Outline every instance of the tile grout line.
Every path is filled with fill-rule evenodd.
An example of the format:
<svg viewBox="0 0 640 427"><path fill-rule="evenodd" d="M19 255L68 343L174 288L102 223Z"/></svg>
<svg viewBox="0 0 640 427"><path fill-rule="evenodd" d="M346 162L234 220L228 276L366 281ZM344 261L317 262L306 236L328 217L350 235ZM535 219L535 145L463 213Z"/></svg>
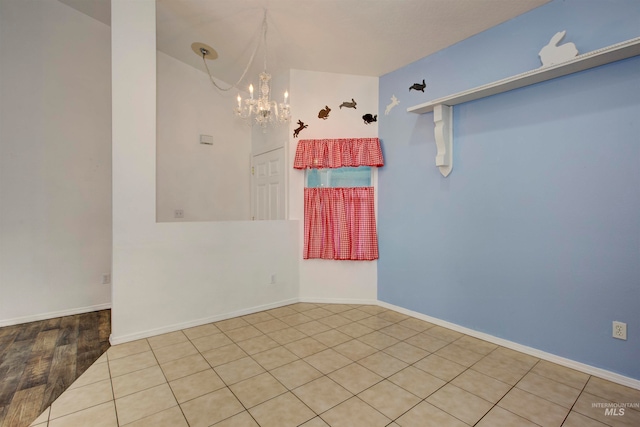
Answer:
<svg viewBox="0 0 640 427"><path fill-rule="evenodd" d="M388 419L390 419L390 423L388 425L392 424L402 416L421 403L427 399L425 398L421 398L417 396L420 400L414 405L409 408L398 416L392 419L387 416L376 408L372 406L367 402L362 400L363 399L357 396L368 390L372 388L376 385L381 383L384 381L389 381L393 384L396 384L389 380L390 376L394 376L396 372L386 377L381 377L382 379L373 384L357 393L351 397L356 397L365 404ZM393 325L397 325L406 319L395 321L396 322L383 318L382 319L390 322L390 324L378 329L373 329L373 332L379 332L392 338L396 338L386 333L381 330L382 329L389 327ZM407 363L384 351L385 350L392 346L398 344L396 343L386 347L379 349L375 348L377 347L373 347L376 351L374 354L381 352L401 362ZM352 363L348 365L356 364L361 367L375 374L380 376L380 375L372 371L367 367L359 363L360 360L364 359L369 356L365 356L357 360L352 360ZM356 323L361 324L360 321L369 318L374 317L378 317L379 313L384 313L384 311L376 314L372 314L366 313L370 315L364 318L355 321L351 321L351 324ZM325 413L344 402L344 401L337 404L322 413ZM402 368L401 370L405 369L408 367L413 366L416 362L411 364L407 364L407 367ZM407 390L400 386L399 387L411 394L415 396L411 391ZM351 340L357 340L360 342L363 342L358 339L350 336ZM417 334L411 335L414 336L422 332L417 331L416 330ZM406 341L404 340L399 340L398 343ZM433 392L432 394L444 386L444 385ZM329 374L324 375L330 379ZM426 353L433 354L432 352L428 352ZM337 346L335 346L329 348L338 347ZM331 371L335 372L338 370ZM341 369L343 368L340 368L337 370ZM346 399L348 400L352 398ZM367 343L364 344L368 345ZM423 358L419 359L422 360ZM336 329L338 328L333 328Z"/></svg>
<svg viewBox="0 0 640 427"><path fill-rule="evenodd" d="M330 381L335 382L327 375L329 374L323 374L322 376L312 380L300 385L294 389L290 389L283 384L276 378L275 378L271 372L271 370L266 369L266 367L262 365L259 361L254 359L253 355L248 354L248 358L249 357L262 367L266 372L264 373L267 373L286 389L286 391L276 396L274 396L254 406L258 406L263 404L287 393L291 393L291 394L314 414L314 417L310 418L312 419L316 417L320 417L321 419L321 414L325 413L330 410L334 408L344 402L340 402L333 406L320 413L318 413L310 407L295 394L294 390L321 378L325 377L329 379ZM289 324L287 324L287 328L279 329L282 330L290 328L293 328L303 333L307 337L301 339L311 338L311 336L299 330L293 326ZM245 409L254 420L257 424L257 421L250 412L248 408L238 399ZM313 321L319 321L320 317L319 319L312 319L311 321L302 323L295 326L298 326L305 323L309 323ZM284 346L287 344L281 344L278 341L279 347L285 348L288 352L289 350ZM324 323L322 323L330 328L329 330L333 330L338 329L333 327ZM247 380L261 374L257 374L255 375L247 378L239 382L241 382ZM228 384L227 386L234 395L237 399L238 398ZM260 331L263 336L266 336L270 338L267 333ZM264 353L265 352L270 350L272 349L268 349L261 352L255 353L256 354ZM304 361L304 358L298 357L296 354L297 360L301 360ZM229 337L237 346L237 342L227 335L228 339ZM358 396L352 393L352 395L349 399L353 398ZM329 317L340 313L334 313L332 314L325 317ZM315 353L311 353L313 354L306 356L308 357L314 354L316 354L320 352L321 351ZM285 366L286 364L274 368L272 369L277 369L278 367ZM355 362L355 361L351 361L350 365L357 362ZM345 319L350 320L350 323L355 323L349 319L345 318ZM327 346L327 349L330 349L334 347L331 347ZM280 320L282 321L281 318L277 318L275 319ZM352 337L351 337L350 336L351 340L356 339ZM299 340L295 340L291 342L301 341ZM270 331L272 332L276 332L279 330L274 330L276 331ZM240 342L243 341L247 341L245 340L241 340ZM303 315L303 312L299 312L297 313L302 313ZM235 328L235 329L239 329L240 327L239 328ZM274 348L278 348L278 347L274 347ZM310 420L305 421L306 422ZM287 316L282 316L285 317ZM345 325L340 325L343 326ZM293 362L288 362L291 363ZM333 372L336 370L332 371Z"/></svg>
<svg viewBox="0 0 640 427"><path fill-rule="evenodd" d="M551 403L562 407L566 409L567 408L555 402L550 400L544 396L540 396L536 394L523 389L518 388L517 385L527 374L531 373L538 376L533 370L543 359L539 359L532 367L512 388L517 388L522 391L530 394ZM560 426L564 424L571 413L575 405L580 398L584 391L589 381L593 376L588 374L588 377L581 389L576 398L569 409L567 413L564 417ZM575 390L579 390L568 385L552 379L542 375L538 375L544 378L575 389ZM597 422L602 422L583 414L582 415ZM531 420L526 419L534 424L538 424ZM505 408L502 408L512 413L513 413ZM514 413L516 415L525 418L523 417Z"/></svg>
<svg viewBox="0 0 640 427"><path fill-rule="evenodd" d="M323 376L317 378L300 385L294 389L290 389L279 381L278 379L274 377L270 370L269 370L253 357L256 354L263 353L270 350L270 349L261 352L257 352L253 355L247 355L257 363L273 378L280 384L284 387L286 391L276 396L274 396L254 406L255 407L263 404L287 393L290 393L314 414L315 416L303 422L305 423L317 417L321 417L321 415L311 408L301 399L294 393L294 390L312 382L318 379L325 377L329 378L331 380L328 376L328 374L323 374ZM297 325L291 325L287 323L287 328L279 329L282 330L290 328L296 329L299 332L303 333L306 337L299 340L290 341L293 342L299 341L308 338L312 338L311 336L301 331L294 326L297 326L314 321L317 321L317 319L313 319L308 322L304 322ZM254 420L259 425L258 420L257 422L247 407L241 402L241 403L245 409ZM284 346L287 344L282 344L276 341L279 345L280 348L284 348L285 350L290 351ZM293 353L297 358L297 360L301 360L304 361L304 359ZM263 335L268 337L272 339L267 333L260 331ZM339 403L326 410L328 411L339 404ZM286 366L286 364L273 368L274 369L284 366ZM325 325L331 328L330 330L336 329L329 326L331 325ZM287 322L282 321L281 318L275 318L285 323ZM298 311L298 314L303 314L303 312ZM317 352L307 356L308 357L319 352ZM277 330L271 332L277 332ZM278 348L277 346L273 348ZM288 363L293 363L292 361ZM238 344L235 341L233 342ZM254 377L250 377L249 379ZM285 317L287 316L282 316ZM327 347L330 348L332 347ZM235 397L235 392L234 395Z"/></svg>
<svg viewBox="0 0 640 427"><path fill-rule="evenodd" d="M222 378L220 378L224 385L226 389L230 390L229 391L236 399L248 414L254 422L258 425L259 425L258 421L255 419L249 410L245 405L233 391L230 386L230 385L225 382ZM209 360L208 360L191 340L192 339L187 336L187 338L191 344L195 347L198 352L198 353L207 363L213 371L219 377L218 373L215 371L215 367L210 364ZM238 347L250 357L252 356L245 352L246 351L237 345L237 344L232 338L227 335L223 331L218 328L221 332L223 334L232 341L232 343ZM224 419L218 421L216 424L229 419L243 412L239 412L237 413L232 415ZM192 399L188 400L189 401L191 401L198 398L203 396L197 396ZM183 416L185 416L185 420L186 420L186 416L183 411ZM214 335L216 334L208 334L210 335L205 335L207 336ZM247 378L247 379L255 377L256 376L254 376ZM262 335L264 335L266 334L264 334L260 331ZM219 347L216 348L218 348L225 347L223 346ZM254 326L252 325L250 324L250 326ZM188 402L186 401L182 403ZM258 363L257 360L256 363ZM278 381L277 378L276 381ZM181 404L178 405L181 406ZM238 329L240 328L235 328ZM188 419L187 422L188 424Z"/></svg>
<svg viewBox="0 0 640 427"><path fill-rule="evenodd" d="M160 370L170 391L176 402L176 404L180 410L185 421L189 425L186 415L183 410L181 405L178 400L177 396L176 396L164 371L161 364L158 359L153 348L146 338L146 340L156 361L158 367ZM185 337L192 345L191 341L187 335L181 329L180 331ZM154 413L142 418L139 420L150 417L158 413ZM194 348L198 349L194 344ZM168 347L170 345L164 346L164 347ZM166 410L171 408L167 408ZM178 360L180 359L175 359Z"/></svg>
<svg viewBox="0 0 640 427"><path fill-rule="evenodd" d="M351 393L353 396L346 400L352 399L354 397L358 398L361 401L366 405L382 415L383 416L388 419L390 419L390 423L388 425L392 424L403 415L427 399L425 398L420 398L420 396L417 396L410 391L405 389L389 380L390 376L384 377L381 376L382 379L362 390L357 393ZM417 403L409 408L398 416L392 419L380 411L376 408L372 406L367 402L362 400L363 399L358 396L367 390L372 388L376 385L381 383L384 381L388 381L396 385L401 388L405 391L420 399ZM386 320L392 323L383 327L379 329L374 329L373 332L379 332L392 338L396 338L380 330L389 327L393 325L397 325L406 319L399 320L395 322L387 319L382 319ZM355 364L365 369L370 372L372 372L377 375L379 375L368 368L357 362L369 356L365 356L357 360L351 360L351 363L342 368L337 369L330 372L332 373L351 365ZM373 347L376 351L374 354L382 352L391 357L402 362L407 363L384 351L384 350L392 346L398 344L396 343L381 349ZM357 323L361 320L376 316L377 318L378 314L373 315L366 313L370 315L356 321L354 321L343 316L345 319L350 320L350 324ZM339 405L345 402L345 401L340 402L324 411L320 415L319 413L318 417ZM346 343L355 340L361 342L358 337L354 337L350 336L351 340L344 343ZM407 364L407 367L402 368L401 370L405 369L408 367L413 366L415 362L411 364ZM323 376L333 381L329 376L330 373L328 373ZM340 327L348 325L349 324L345 324L338 327L331 329L336 330ZM341 343L329 348L333 348L343 344ZM431 395L444 386L444 385L434 391ZM411 336L414 336L422 332L419 331L414 331L418 333ZM399 340L398 343L406 341L404 340ZM434 354L431 352L426 352L430 354ZM396 372L390 375L394 376ZM340 386L342 386L338 383L335 383ZM340 313L335 313L338 315ZM341 353L338 351L339 355ZM363 343L367 345L369 344Z"/></svg>
<svg viewBox="0 0 640 427"><path fill-rule="evenodd" d="M305 423L316 417L320 417L320 414L319 414L311 408L301 399L294 393L294 389L290 389L279 381L276 377L274 377L270 370L269 370L253 357L256 354L263 353L273 349L268 349L263 351L253 354L247 354L253 361L259 365L264 369L266 374L267 373L280 384L284 387L286 391L270 398L254 406L256 407L272 400L276 398L285 394L290 393L299 401L313 413L315 415L310 419L303 422ZM299 330L293 326L281 320L281 318L276 318L276 320L279 320L284 323L287 324L287 328L283 328L278 330L270 331L273 332L277 332L280 330L284 330L290 328L295 329L307 336L299 340L295 340L290 342L294 342L302 340L302 339L311 338L311 336ZM250 411L238 397L233 391L229 385L226 385L229 389L243 406L255 422L259 425L258 421L254 418ZM296 389L312 382L320 378L325 377L329 378L327 374L323 374L323 376L309 381L296 387ZM273 339L268 334L257 328L261 332L261 336L266 336L271 339ZM279 347L273 347L276 348L283 348L288 351L285 346L287 344L281 344L276 341L279 345ZM239 382L235 384L237 384L241 382L255 377L262 374L262 373L247 378ZM303 359L294 354L298 360L304 361ZM310 323L312 321L317 321L316 319L312 319L311 321L307 322L303 322L302 324L306 323ZM228 339L229 337L237 346L237 342L227 335ZM286 364L273 368L274 369L284 366L286 366ZM248 340L240 340L239 342L246 341ZM298 314L303 314L303 312L298 312ZM256 327L252 323L251 326ZM316 354L320 352L318 352L312 354ZM257 322L260 323L265 323L263 322ZM293 363L292 361L288 363ZM299 326L299 324L295 326ZM285 317L287 316L282 316ZM238 329L240 328L235 328ZM330 329L331 330L334 328ZM307 355L310 356L312 355Z"/></svg>
<svg viewBox="0 0 640 427"><path fill-rule="evenodd" d="M465 372L467 372L474 365L470 365L472 366L465 367L465 369L446 382L431 393L420 401L418 404L414 405L414 407L423 402L424 402L437 408L443 411L452 417L459 420L460 421L465 424L467 423L464 421L452 414L451 414L436 406L427 401L428 398L442 389L447 385L460 376ZM423 372L427 372L419 368L414 366L415 364L424 359L424 358L423 358L409 365L414 367L419 370ZM429 352L430 354L428 355L435 355L443 358L452 362L456 363L458 362L452 361L442 356L437 355L436 352ZM453 341L449 342L444 346L440 348L443 348L452 344L456 341L463 337L459 337ZM412 407L394 420L394 421L398 419L405 414L410 410L414 408ZM483 356L483 358L487 356L492 353L495 349L488 353L489 354ZM486 400L472 393L471 394L477 397L486 401ZM492 408L487 411L487 414L493 407L497 404L493 404ZM435 377L444 381L446 381L444 379L437 377ZM481 421L479 420L478 420L474 425ZM485 413L481 419L485 416L486 416L486 413ZM467 391L462 388L460 388L464 391ZM429 356L425 356L425 359L427 357ZM429 327L427 330L430 329ZM436 350L437 351L440 349ZM471 351L473 350L468 350Z"/></svg>
<svg viewBox="0 0 640 427"><path fill-rule="evenodd" d="M514 389L515 389L517 385L526 375L532 371L535 366L539 363L541 359L538 360L532 367L528 369L526 373L503 395L493 406L476 424L480 422L493 408L498 407L504 410L509 412L514 415L524 419L534 424L539 425L539 424L533 421L498 405L502 399ZM487 356L500 348L505 348L501 346L499 346L487 355ZM529 393L532 394L534 393Z"/></svg>
<svg viewBox="0 0 640 427"><path fill-rule="evenodd" d="M366 405L374 410L386 418L388 419L390 418L358 397L358 393L359 394L368 389L372 387L376 384L378 384L387 379L383 377L381 380L372 385L356 394L351 392L350 390L347 390L352 396L345 400L335 404L321 413L317 413L312 410L316 415L326 423L323 417L322 419L322 414L324 414L335 408L345 402L354 398L357 398ZM325 374L323 372L323 376L318 378L319 379L325 377L339 386L343 388L343 386L335 381L329 377L329 374L337 371L351 365L356 364L371 372L369 369L359 364L355 360L351 360L351 363L341 368L336 369L330 372ZM332 327L326 324L327 323L319 322L331 328L330 330L337 330L337 328L351 324L359 322L357 321L353 321L343 316L339 316L350 321L349 323L336 327ZM358 339L349 335L350 339L349 341L345 341L344 343L352 341ZM343 343L332 346L327 346L329 350ZM360 319L361 320L375 316L368 313L366 313L370 315L364 318ZM390 419L390 423L386 425L392 424L396 420ZM339 354L350 359L347 356L343 355L338 351L334 350ZM299 386L299 388L315 380L309 382ZM335 313L330 316L336 315L340 315L340 313ZM325 346L327 344L321 343ZM358 309L357 307L352 309ZM337 332L344 333L339 331Z"/></svg>
<svg viewBox="0 0 640 427"><path fill-rule="evenodd" d="M435 390L426 397L421 399L420 401L408 409L400 415L393 420L392 419L392 423L396 421L402 416L408 412L416 406L423 402L430 404L431 403L427 402L428 397L429 397L446 386L447 385L453 382L456 378L460 376L469 370L477 363L481 360L482 360L498 349L502 346L498 346L495 348L490 352L486 354L479 353L473 350L466 348L465 349L472 352L477 354L483 356L483 357L470 366L466 366L465 369L455 376L449 380L444 383L446 384L444 384ZM478 423L494 408L500 400L498 400L498 402L494 403L491 402L466 390L461 388L461 390L462 390L471 394L485 401L486 401L492 405L490 409L475 423L473 424L475 425ZM447 344L440 348L443 348L449 345L455 345L455 341L456 342L466 336L464 333L462 336L455 339L453 341L447 342ZM427 357L428 357L428 355L424 357L415 362L408 364L407 368L411 366L421 370L422 371L420 368L413 366L417 363ZM430 355L435 355L443 358L452 362L457 363L457 362L451 360L445 357L437 355L436 352L432 352L428 351L426 352ZM390 377L387 377L375 384L357 394L359 394L373 387L377 384L385 380L389 380ZM379 351L383 352L391 357L396 357L384 351L386 349L392 346L387 347L377 351ZM444 411L444 412L457 419L464 423L465 422L452 414L447 413L449 412ZM426 333L427 329L428 330L432 328L428 328L423 331L415 331L419 334L422 333ZM406 340L416 335L418 334L416 334L413 335L403 340L398 341L400 342L404 342L406 343ZM502 396L504 397L511 389L515 388L515 384ZM397 321L393 323L391 323L396 325L402 322L403 321ZM404 389L404 387L400 387L404 390L414 395L415 396L411 391ZM532 368L533 370L533 366L527 372L527 373L531 371ZM492 377L489 377L501 382L503 382ZM378 329L379 332L385 333L380 330ZM454 386L458 387L454 383L453 387ZM539 360L535 363L538 364ZM353 362L357 364L357 361ZM395 343L391 346L396 345ZM408 345L412 345L408 343L407 343ZM440 379L444 381L441 377ZM517 416L519 415L515 414L513 414ZM367 368L363 366L365 369ZM400 360L403 362L405 361ZM406 369L406 366L405 368L402 369ZM438 337L433 337L436 338Z"/></svg>
<svg viewBox="0 0 640 427"><path fill-rule="evenodd" d="M402 413L393 419L391 419L391 423L389 425L394 423L405 414L423 402L430 404L430 403L426 401L428 397L434 394L452 381L460 375L468 370L471 367L468 367L453 378L435 390L424 398L415 395L415 394L401 386L400 386L389 380L390 377L403 370L409 367L413 367L420 370L422 372L426 372L421 369L414 366L417 363L430 355L436 354L434 352L428 351L424 349L420 350L427 351L428 355L412 363L407 364L407 367L402 368L401 370L394 373L389 376L385 377L381 380L367 388L358 393L359 395L365 391L370 389L376 385L384 381L389 381L394 384L401 388L405 391L421 399L414 405L410 407ZM392 322L391 325L388 325L380 329L374 330L379 332L394 338L396 338L386 333L381 330L393 325L403 326L398 324L410 318L408 315L406 319L400 320L394 322L388 319L384 319ZM428 328L422 331L412 330L418 333L411 335L411 336L399 341L399 343L405 343L409 345L406 341L408 339L419 334L423 333L432 328ZM382 352L386 354L391 357L401 361L401 362L406 363L402 360L389 353L385 352L385 350L397 344L396 343L379 350L377 351ZM454 343L454 342L463 337L456 338L458 339L446 343L448 344L440 348L443 348ZM353 361L367 370L368 368L358 363L358 361ZM366 402L363 402L375 410L378 410ZM459 419L451 414L449 415L457 419ZM360 361L366 357L359 359ZM387 417L379 411L378 412ZM464 423L461 419L460 421ZM435 327L436 325L431 326ZM428 372L425 373L429 374Z"/></svg>
<svg viewBox="0 0 640 427"><path fill-rule="evenodd" d="M107 365L107 369L109 374L109 378L111 386L111 390L113 399L113 406L116 418L116 426L120 426L117 407L116 402L115 391L113 383L113 378L111 374L111 369L108 351L105 353L107 361L106 360Z"/></svg>
<svg viewBox="0 0 640 427"><path fill-rule="evenodd" d="M583 386L578 396L572 405L569 411L565 417L563 421L563 425L564 424L571 413L576 404L584 392L589 382L593 376L591 375L590 374L587 380ZM577 411L574 411L577 413L585 417L600 423L607 425L610 425L607 423L605 423L595 419L587 415L581 413Z"/></svg>

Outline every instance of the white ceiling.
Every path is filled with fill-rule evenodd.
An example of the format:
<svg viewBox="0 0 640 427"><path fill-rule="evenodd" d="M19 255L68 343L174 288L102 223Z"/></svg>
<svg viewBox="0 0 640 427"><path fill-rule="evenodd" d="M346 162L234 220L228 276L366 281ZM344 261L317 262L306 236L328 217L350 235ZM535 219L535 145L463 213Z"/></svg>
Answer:
<svg viewBox="0 0 640 427"><path fill-rule="evenodd" d="M202 59L193 52L190 47L193 42L204 42L218 51L218 59L208 62L212 75L229 83L236 83L261 38L261 26L265 8L267 12L268 40L267 66L270 73L275 74L292 68L297 69L371 76L381 76L548 2L549 0L157 0L157 46L160 51L204 71ZM110 20L110 0L59 0L107 24ZM264 50L260 49L243 85L247 85L263 68Z"/></svg>

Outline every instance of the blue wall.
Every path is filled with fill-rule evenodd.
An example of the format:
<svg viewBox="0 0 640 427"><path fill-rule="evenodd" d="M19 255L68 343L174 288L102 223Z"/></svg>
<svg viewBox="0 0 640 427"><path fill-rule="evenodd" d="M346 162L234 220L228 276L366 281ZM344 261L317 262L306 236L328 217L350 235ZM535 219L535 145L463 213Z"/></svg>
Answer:
<svg viewBox="0 0 640 427"><path fill-rule="evenodd" d="M574 42L580 54L640 36L640 0L557 0L380 78L379 133L384 148L385 166L379 173L379 227L378 296L380 300L567 358L640 380L640 113L640 56L454 107L454 167L448 178L443 178L434 164L433 113L418 115L406 112L407 107L539 67L538 51L557 31L568 30L564 42ZM621 341L610 337L613 319L628 323L628 341ZM426 79L426 93L407 91L410 85ZM392 94L401 101L387 116L383 114Z"/></svg>

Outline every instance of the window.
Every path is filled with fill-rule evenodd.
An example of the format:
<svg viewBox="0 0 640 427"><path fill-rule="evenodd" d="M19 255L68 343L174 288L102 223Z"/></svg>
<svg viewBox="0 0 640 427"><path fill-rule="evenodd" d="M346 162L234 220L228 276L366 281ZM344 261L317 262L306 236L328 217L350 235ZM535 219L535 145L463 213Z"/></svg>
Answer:
<svg viewBox="0 0 640 427"><path fill-rule="evenodd" d="M330 188L341 187L368 187L372 185L372 168L367 166L359 167L345 167L333 169L306 169L306 188L315 188L326 187Z"/></svg>

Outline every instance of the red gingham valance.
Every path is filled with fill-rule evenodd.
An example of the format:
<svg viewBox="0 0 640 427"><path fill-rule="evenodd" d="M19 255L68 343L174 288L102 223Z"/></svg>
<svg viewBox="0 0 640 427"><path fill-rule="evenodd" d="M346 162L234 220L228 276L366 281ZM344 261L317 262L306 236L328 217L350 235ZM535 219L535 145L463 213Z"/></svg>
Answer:
<svg viewBox="0 0 640 427"><path fill-rule="evenodd" d="M378 259L378 249L374 205L374 187L344 188L321 188L304 188L304 259L315 258L342 260L371 260Z"/></svg>
<svg viewBox="0 0 640 427"><path fill-rule="evenodd" d="M297 147L294 162L294 168L298 169L315 168L332 168L366 166L374 166L379 167L384 165L380 143L378 138L346 138L344 139L318 139L300 140Z"/></svg>

